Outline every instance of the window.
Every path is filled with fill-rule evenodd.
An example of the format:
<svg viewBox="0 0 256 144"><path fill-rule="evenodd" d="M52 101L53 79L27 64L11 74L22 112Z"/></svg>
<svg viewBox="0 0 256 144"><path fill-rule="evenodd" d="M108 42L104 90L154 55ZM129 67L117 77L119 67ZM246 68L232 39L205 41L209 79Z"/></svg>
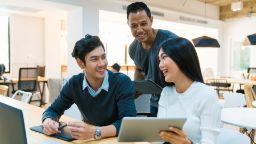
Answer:
<svg viewBox="0 0 256 144"><path fill-rule="evenodd" d="M246 71L249 66L250 68L250 64L252 63L252 60L250 54L253 53L252 48L251 50L251 46L244 46L242 45L243 43L239 41L235 41L232 43L233 53L232 61L233 63L233 70L236 71Z"/></svg>
<svg viewBox="0 0 256 144"><path fill-rule="evenodd" d="M9 17L7 16L0 16L0 64L4 64L5 66L5 72L10 72L10 53L9 36Z"/></svg>

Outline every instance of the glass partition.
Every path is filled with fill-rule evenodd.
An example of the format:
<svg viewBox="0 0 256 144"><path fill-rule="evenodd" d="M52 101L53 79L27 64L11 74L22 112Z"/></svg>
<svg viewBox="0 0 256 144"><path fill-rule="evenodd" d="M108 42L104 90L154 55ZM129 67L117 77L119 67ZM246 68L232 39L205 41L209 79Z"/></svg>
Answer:
<svg viewBox="0 0 256 144"><path fill-rule="evenodd" d="M8 16L0 16L0 64L4 64L5 66L5 72L10 72L10 53L9 36L9 20Z"/></svg>

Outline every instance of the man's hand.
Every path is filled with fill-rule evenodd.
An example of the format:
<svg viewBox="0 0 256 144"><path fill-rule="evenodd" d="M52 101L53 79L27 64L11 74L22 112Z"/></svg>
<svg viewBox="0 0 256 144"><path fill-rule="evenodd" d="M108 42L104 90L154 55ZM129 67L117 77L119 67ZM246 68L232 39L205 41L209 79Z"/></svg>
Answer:
<svg viewBox="0 0 256 144"><path fill-rule="evenodd" d="M71 133L71 136L76 139L81 140L85 140L94 139L95 131L95 127L91 125L89 125L83 122L69 122L68 125L69 128Z"/></svg>
<svg viewBox="0 0 256 144"><path fill-rule="evenodd" d="M138 91L136 91L135 95L135 99L142 95L142 93Z"/></svg>
<svg viewBox="0 0 256 144"><path fill-rule="evenodd" d="M57 134L55 133L60 133L59 129L58 131L59 123L55 121L50 118L48 118L44 120L43 123L43 130L44 134L48 135Z"/></svg>
<svg viewBox="0 0 256 144"><path fill-rule="evenodd" d="M145 74L142 70L135 66L134 79L135 80L141 80L145 79Z"/></svg>

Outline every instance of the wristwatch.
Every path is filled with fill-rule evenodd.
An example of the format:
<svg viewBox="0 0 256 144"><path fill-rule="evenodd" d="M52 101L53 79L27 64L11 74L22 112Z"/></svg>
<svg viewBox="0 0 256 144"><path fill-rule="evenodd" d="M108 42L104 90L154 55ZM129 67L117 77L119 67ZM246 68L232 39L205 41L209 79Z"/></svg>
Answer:
<svg viewBox="0 0 256 144"><path fill-rule="evenodd" d="M95 140L97 140L101 139L101 131L99 127L96 127L95 131L95 135L94 136Z"/></svg>

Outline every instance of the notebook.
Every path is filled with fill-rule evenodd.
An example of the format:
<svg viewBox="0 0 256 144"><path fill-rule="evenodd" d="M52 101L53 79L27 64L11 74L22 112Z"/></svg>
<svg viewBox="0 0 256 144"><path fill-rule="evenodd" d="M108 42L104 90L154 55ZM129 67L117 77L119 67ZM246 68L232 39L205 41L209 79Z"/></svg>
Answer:
<svg viewBox="0 0 256 144"><path fill-rule="evenodd" d="M159 132L164 130L168 131L170 126L182 129L183 126L186 120L186 118L165 118L147 117L127 117L123 118L118 137L118 141L121 142L160 142L164 141L159 137Z"/></svg>

